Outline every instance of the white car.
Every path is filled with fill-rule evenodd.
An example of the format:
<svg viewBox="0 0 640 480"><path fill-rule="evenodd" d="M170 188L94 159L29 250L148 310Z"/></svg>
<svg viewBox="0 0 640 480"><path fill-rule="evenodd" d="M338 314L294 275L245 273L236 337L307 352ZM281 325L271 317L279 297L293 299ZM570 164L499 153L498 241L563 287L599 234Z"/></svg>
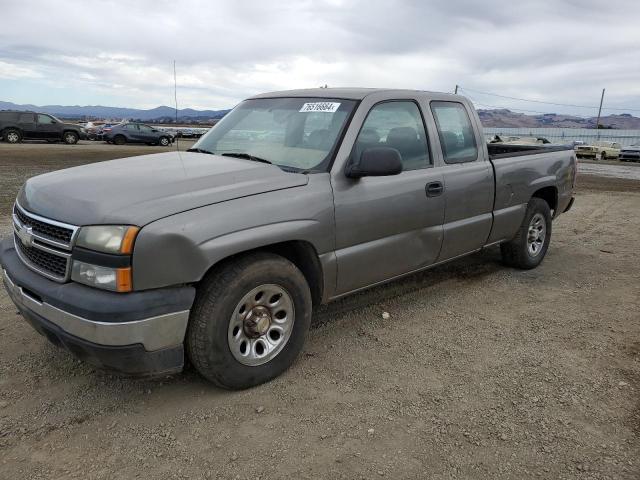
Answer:
<svg viewBox="0 0 640 480"><path fill-rule="evenodd" d="M621 146L618 142L604 141L598 141L588 145L577 146L575 150L577 158L591 158L603 160L610 159L616 159L619 157L621 150Z"/></svg>

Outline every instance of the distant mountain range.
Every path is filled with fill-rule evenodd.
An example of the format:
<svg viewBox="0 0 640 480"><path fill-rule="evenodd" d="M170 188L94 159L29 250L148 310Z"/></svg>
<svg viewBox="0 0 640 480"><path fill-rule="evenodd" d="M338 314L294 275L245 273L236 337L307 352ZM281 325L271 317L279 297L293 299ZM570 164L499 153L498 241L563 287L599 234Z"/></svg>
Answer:
<svg viewBox="0 0 640 480"><path fill-rule="evenodd" d="M568 115L554 114L527 115L522 113L513 112L507 109L502 109L488 110L480 109L478 112L483 125L487 127L510 128L528 127L535 128L553 127L572 128L596 128L597 117L592 117L586 118ZM640 118L632 116L631 114L620 114L604 116L600 118L600 124L606 128L621 129L640 129Z"/></svg>
<svg viewBox="0 0 640 480"><path fill-rule="evenodd" d="M28 110L51 114L61 117L82 119L86 118L109 119L138 119L144 121L171 121L175 119L175 109L168 106L162 106L147 110L141 109L99 106L70 106L54 105L38 106L29 104L23 105L0 101L0 110ZM478 113L484 126L489 127L515 128L522 127L538 128L544 127L583 128L595 128L596 122L596 117L586 118L552 113L536 115L528 115L511 111L507 109L497 109L491 110L479 109ZM640 118L627 114L602 116L599 123L607 128L622 129L640 129ZM186 108L178 110L178 121L204 121L221 118L230 110L198 110Z"/></svg>
<svg viewBox="0 0 640 480"><path fill-rule="evenodd" d="M71 106L53 105L39 106L28 104L21 105L10 102L0 101L0 110L27 110L50 114L61 117L68 118L72 118L125 119L139 119L145 121L168 119L175 119L175 109L168 106L162 106L147 110L141 109L100 106ZM178 119L202 120L217 119L221 118L230 110L198 110L186 108L188 109L178 109Z"/></svg>

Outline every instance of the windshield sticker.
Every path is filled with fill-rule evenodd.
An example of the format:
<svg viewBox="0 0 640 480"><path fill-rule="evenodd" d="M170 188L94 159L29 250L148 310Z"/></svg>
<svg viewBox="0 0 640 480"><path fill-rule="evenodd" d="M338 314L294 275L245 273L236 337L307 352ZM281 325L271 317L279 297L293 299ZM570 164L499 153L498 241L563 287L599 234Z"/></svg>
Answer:
<svg viewBox="0 0 640 480"><path fill-rule="evenodd" d="M334 102L315 102L313 103L304 103L299 112L321 112L332 113L336 112L339 107L342 103Z"/></svg>

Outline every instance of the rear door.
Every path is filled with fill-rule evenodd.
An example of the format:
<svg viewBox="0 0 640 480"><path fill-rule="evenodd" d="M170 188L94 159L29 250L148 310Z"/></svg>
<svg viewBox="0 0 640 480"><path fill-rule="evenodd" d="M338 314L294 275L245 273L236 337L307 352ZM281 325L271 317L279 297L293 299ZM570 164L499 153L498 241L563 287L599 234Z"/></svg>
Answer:
<svg viewBox="0 0 640 480"><path fill-rule="evenodd" d="M51 139L60 139L61 135L60 127L57 123L51 116L44 114L37 114L37 138L50 140Z"/></svg>
<svg viewBox="0 0 640 480"><path fill-rule="evenodd" d="M19 113L17 120L18 126L21 130L24 138L37 138L37 125L34 113Z"/></svg>
<svg viewBox="0 0 640 480"><path fill-rule="evenodd" d="M493 218L492 213L494 197L494 184L493 171L489 161L484 156L484 150L477 140L482 138L478 126L473 123L466 106L462 103L455 101L431 101L430 106L436 125L440 150L443 161L442 171L444 179L445 212L443 230L443 244L438 261L450 259L481 248L485 245L491 229Z"/></svg>
<svg viewBox="0 0 640 480"><path fill-rule="evenodd" d="M440 169L434 167L421 109L415 99L386 100L370 106L356 136L348 162L360 155L364 149L380 146L395 148L401 153L403 172L392 176L351 179L346 177L342 168L335 170L332 182L334 190L336 234L336 256L338 269L337 290L338 295L362 288L431 265L437 257L442 243L442 224L444 213L444 199L441 193L443 178Z"/></svg>
<svg viewBox="0 0 640 480"><path fill-rule="evenodd" d="M127 139L127 141L134 142L141 142L141 133L139 129L139 125L135 124L125 124L124 128Z"/></svg>

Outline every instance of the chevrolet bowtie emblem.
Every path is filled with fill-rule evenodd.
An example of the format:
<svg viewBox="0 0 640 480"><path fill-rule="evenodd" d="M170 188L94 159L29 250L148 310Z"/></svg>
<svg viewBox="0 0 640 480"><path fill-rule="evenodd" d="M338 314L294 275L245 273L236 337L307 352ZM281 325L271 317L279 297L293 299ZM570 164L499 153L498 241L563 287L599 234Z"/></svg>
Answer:
<svg viewBox="0 0 640 480"><path fill-rule="evenodd" d="M31 247L33 244L33 236L32 229L31 227L27 227L21 226L17 232L17 235L21 241L23 245L27 247Z"/></svg>

